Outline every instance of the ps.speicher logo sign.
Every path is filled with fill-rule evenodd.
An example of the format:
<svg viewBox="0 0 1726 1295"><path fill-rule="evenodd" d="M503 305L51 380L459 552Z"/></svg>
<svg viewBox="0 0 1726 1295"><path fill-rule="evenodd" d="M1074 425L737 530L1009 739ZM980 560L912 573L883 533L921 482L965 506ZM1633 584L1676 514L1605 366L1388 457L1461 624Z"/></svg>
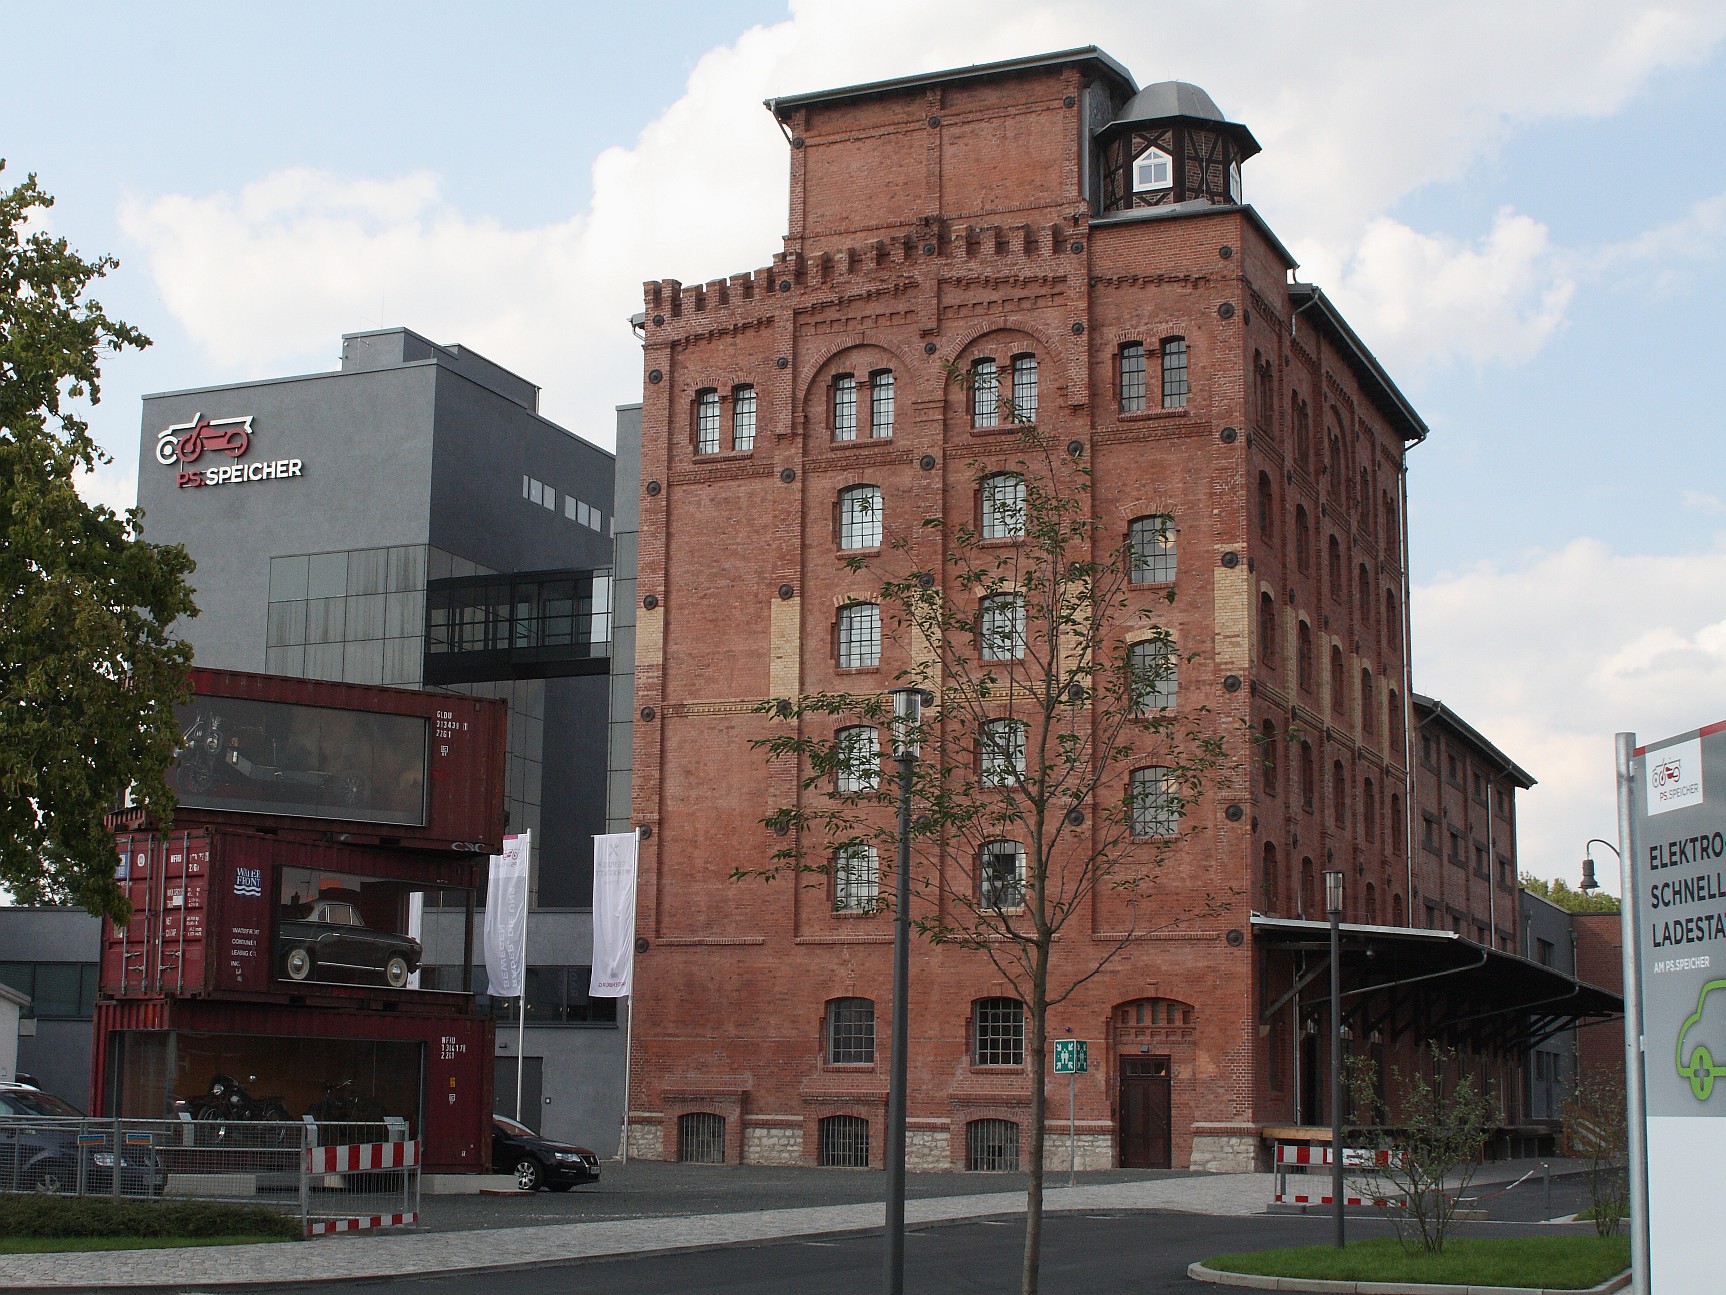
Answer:
<svg viewBox="0 0 1726 1295"><path fill-rule="evenodd" d="M178 488L200 487L288 479L302 476L303 460L294 458L240 462L250 451L255 433L253 414L208 420L200 412L187 422L171 425L158 432L154 454L158 462L169 467L179 464ZM206 455L213 466L194 466L206 461ZM224 457L232 462L215 462Z"/></svg>

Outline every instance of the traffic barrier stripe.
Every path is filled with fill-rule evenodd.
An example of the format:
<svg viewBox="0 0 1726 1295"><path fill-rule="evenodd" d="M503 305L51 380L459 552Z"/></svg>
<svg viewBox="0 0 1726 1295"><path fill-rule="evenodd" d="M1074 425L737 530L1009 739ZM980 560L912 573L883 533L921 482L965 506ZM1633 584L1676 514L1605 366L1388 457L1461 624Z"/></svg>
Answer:
<svg viewBox="0 0 1726 1295"><path fill-rule="evenodd" d="M377 1228L416 1225L419 1217L417 1212L386 1215L374 1215L331 1220L308 1221L307 1235L326 1235Z"/></svg>
<svg viewBox="0 0 1726 1295"><path fill-rule="evenodd" d="M306 1150L306 1171L311 1174L366 1171L416 1167L419 1163L420 1144L416 1141L313 1147Z"/></svg>
<svg viewBox="0 0 1726 1295"><path fill-rule="evenodd" d="M1328 1166L1334 1162L1330 1146L1295 1145L1278 1143L1276 1149L1276 1161L1279 1165ZM1344 1148L1344 1167L1387 1167L1401 1162L1401 1152L1387 1149L1366 1149Z"/></svg>

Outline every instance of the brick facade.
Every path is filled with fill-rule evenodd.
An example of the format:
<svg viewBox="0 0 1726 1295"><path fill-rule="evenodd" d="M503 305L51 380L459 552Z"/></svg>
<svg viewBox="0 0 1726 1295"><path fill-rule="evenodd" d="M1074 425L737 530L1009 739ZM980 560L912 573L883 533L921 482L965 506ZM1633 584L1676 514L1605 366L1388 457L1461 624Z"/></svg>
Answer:
<svg viewBox="0 0 1726 1295"><path fill-rule="evenodd" d="M1013 438L973 429L967 393L947 376L981 358L1037 357L1040 429L1052 442L1082 444L1105 533L1155 513L1176 519L1175 585L1134 594L1174 634L1181 658L1178 702L1228 745L1230 760L1155 882L1157 907L1177 924L1131 947L1050 1015L1050 1034L1091 1040L1091 1072L1078 1083L1079 1152L1087 1165L1114 1158L1124 1060L1167 1058L1172 1163L1229 1171L1254 1167L1262 1126L1295 1121L1294 1038L1258 1015L1287 986L1264 982L1250 915L1321 916L1323 869L1348 869L1350 921L1403 921L1409 901L1404 450L1426 430L1321 294L1288 281L1294 263L1257 215L1217 189L1256 147L1242 126L1188 116L1109 128L1138 99L1124 71L1094 50L773 103L790 139L791 211L785 246L766 268L701 285L647 284L633 810L642 845L630 1114L633 1153L677 1158L680 1117L705 1111L725 1117L726 1159L817 1163L824 1117L867 1120L870 1164L880 1164L887 1085L891 917L838 912L825 889L731 879L781 846L761 819L800 796L798 772L750 747L771 729L753 709L764 697L886 688L910 658L889 641L875 670L839 670L834 653L840 607L870 592L836 544L838 492L863 483L881 488L885 534L910 538L912 561L940 570L940 543L919 521L975 517L978 472L1013 461ZM968 1044L974 1002L1010 991L983 956L917 943L911 956L910 1167L966 1167L968 1129L976 1120L1024 1121L1031 1101L1024 1068L972 1066ZM1185 203L1105 207L1103 174L1127 133L1146 139L1179 126L1175 163ZM823 1064L824 1013L836 998L873 999L879 1045L869 1065ZM1150 396L1144 409L1122 409L1123 346L1144 345ZM896 405L890 437L870 436L869 375L891 371ZM1185 341L1187 396L1164 407L1159 354L1170 339ZM835 436L832 393L844 374L857 383L857 435ZM1070 938L1078 960L1118 919L1101 899ZM1066 1082L1050 1088L1050 1159L1067 1158ZM754 392L754 443L733 441L745 386Z"/></svg>

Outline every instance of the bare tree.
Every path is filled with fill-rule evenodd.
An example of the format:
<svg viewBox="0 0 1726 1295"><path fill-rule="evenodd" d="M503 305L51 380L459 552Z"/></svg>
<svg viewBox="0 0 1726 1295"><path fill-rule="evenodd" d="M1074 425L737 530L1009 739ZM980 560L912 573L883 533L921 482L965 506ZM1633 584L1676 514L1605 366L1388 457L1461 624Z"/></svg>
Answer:
<svg viewBox="0 0 1726 1295"><path fill-rule="evenodd" d="M1621 1080L1598 1071L1582 1076L1575 1093L1562 1105L1564 1153L1587 1160L1592 1220L1599 1237L1615 1235L1629 1210L1628 1149L1628 1121L1625 1089Z"/></svg>
<svg viewBox="0 0 1726 1295"><path fill-rule="evenodd" d="M1049 1013L1137 941L1182 919L1149 904L1162 863L1192 829L1186 818L1224 756L1204 706L1175 705L1180 662L1175 641L1151 604L1173 599L1172 588L1149 595L1137 587L1173 579L1174 534L1168 518L1153 518L1126 537L1104 530L1092 502L1090 468L1080 453L1051 445L1033 424L1020 421L1013 462L974 465L982 505L976 521L929 518L923 527L939 533L940 565L918 567L916 536L895 536L875 559L853 562L853 570L877 579L883 636L907 661L896 682L921 688L929 700L913 787L915 927L928 941L985 956L1012 988L1022 1007L1024 1061L1030 1078L1027 1214L1022 1290L1036 1292L1040 1264ZM798 723L759 743L774 761L796 761L803 796L766 821L791 839L756 876L803 873L851 903L886 907L891 887L870 882L861 902L855 884L859 860L893 857L895 792L882 778L873 728L888 722L890 706L882 695L824 694L764 703L761 710ZM1113 903L1126 922L1105 941L1060 938L1097 901ZM1214 912L1222 901L1211 894L1198 913ZM806 720L832 716L834 732Z"/></svg>

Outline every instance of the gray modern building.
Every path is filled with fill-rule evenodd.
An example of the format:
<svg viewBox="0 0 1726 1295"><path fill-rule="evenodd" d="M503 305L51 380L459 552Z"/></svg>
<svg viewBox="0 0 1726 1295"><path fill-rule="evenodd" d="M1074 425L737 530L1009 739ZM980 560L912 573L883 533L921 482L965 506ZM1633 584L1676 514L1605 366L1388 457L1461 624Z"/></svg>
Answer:
<svg viewBox="0 0 1726 1295"><path fill-rule="evenodd" d="M523 1117L550 1135L586 1142L605 1153L616 1147L622 1107L623 1048L616 1001L588 999L593 835L606 830L614 456L540 416L536 386L462 346L436 344L404 328L344 335L338 371L148 395L143 402L138 498L152 542L184 544L194 558L199 617L184 627L201 666L497 696L509 700L507 799L510 832L532 831L532 909L529 930ZM462 909L432 902L423 917L428 973L443 988L458 988L464 934ZM514 1111L518 1046L513 1003L498 1003L498 1109Z"/></svg>
<svg viewBox="0 0 1726 1295"><path fill-rule="evenodd" d="M30 1000L21 1008L16 1071L63 1099L87 1110L90 1089L92 1016L96 992L101 921L76 908L0 907L0 981Z"/></svg>

